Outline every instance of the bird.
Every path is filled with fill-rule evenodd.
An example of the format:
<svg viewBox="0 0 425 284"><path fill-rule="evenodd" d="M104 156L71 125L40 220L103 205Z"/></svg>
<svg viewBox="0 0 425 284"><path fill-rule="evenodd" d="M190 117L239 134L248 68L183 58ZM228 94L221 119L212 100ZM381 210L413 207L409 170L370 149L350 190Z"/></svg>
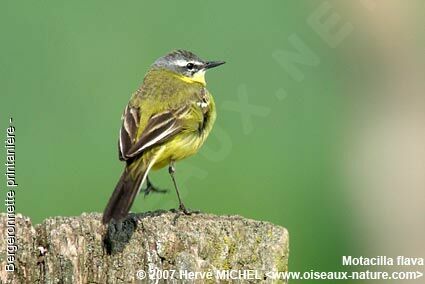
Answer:
<svg viewBox="0 0 425 284"><path fill-rule="evenodd" d="M145 195L151 191L162 191L150 183L148 175L151 170L157 170L167 166L179 201L179 209L186 214L189 214L181 199L175 176L175 162L179 161L197 153L204 143L213 127L216 117L216 109L213 97L206 88L205 74L207 70L222 65L225 61L208 61L202 59L190 51L179 49L174 50L159 58L151 65L140 86L132 95L121 117L118 146L119 159L125 163L125 168L104 210L102 220L103 224L108 224L111 220L120 221L127 217L135 198L142 189L142 185L146 182Z"/></svg>

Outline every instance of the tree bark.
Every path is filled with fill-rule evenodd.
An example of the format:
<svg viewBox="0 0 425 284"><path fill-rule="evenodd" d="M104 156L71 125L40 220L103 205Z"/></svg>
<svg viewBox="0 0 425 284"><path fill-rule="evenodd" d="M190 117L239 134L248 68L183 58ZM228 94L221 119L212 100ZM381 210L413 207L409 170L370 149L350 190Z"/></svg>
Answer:
<svg viewBox="0 0 425 284"><path fill-rule="evenodd" d="M288 257L288 233L285 228L266 222L250 220L237 216L218 216L201 213L186 215L171 211L158 211L139 214L131 214L125 221L105 226L101 224L101 215L97 213L83 214L77 217L50 217L38 225L32 226L30 219L19 214L16 215L16 242L18 249L15 255L15 272L5 272L7 262L7 222L6 214L0 214L0 259L1 267L0 278L2 283L227 283L274 283L266 272L287 271ZM247 273L238 280L224 279L218 281L217 277L224 277L232 270L241 270L236 273ZM212 272L212 278L198 274L195 279L189 280L189 272ZM163 280L148 279L154 270L159 278L174 278L174 280ZM143 273L138 270L144 270L148 275L142 280ZM230 276L240 275L233 272Z"/></svg>

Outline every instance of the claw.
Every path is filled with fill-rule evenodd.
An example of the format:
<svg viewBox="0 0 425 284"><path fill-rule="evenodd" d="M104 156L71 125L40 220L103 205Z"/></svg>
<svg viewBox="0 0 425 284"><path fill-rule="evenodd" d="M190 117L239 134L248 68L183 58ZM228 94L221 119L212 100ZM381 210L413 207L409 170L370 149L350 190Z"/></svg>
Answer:
<svg viewBox="0 0 425 284"><path fill-rule="evenodd" d="M149 177L147 177L147 184L146 188L141 190L144 194L145 197L151 193L163 193L161 194L168 192L168 189L162 189L155 186L150 182Z"/></svg>
<svg viewBox="0 0 425 284"><path fill-rule="evenodd" d="M186 215L190 215L193 213L189 211L188 211L183 204L180 204L179 209L179 210L185 214Z"/></svg>

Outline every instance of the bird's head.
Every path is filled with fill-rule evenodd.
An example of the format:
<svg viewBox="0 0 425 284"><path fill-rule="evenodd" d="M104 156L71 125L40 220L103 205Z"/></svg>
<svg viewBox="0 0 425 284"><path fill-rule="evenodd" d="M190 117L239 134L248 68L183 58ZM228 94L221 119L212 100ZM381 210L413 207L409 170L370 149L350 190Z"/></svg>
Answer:
<svg viewBox="0 0 425 284"><path fill-rule="evenodd" d="M205 85L205 74L206 70L216 67L225 63L224 61L207 61L200 58L192 52L184 50L176 50L171 52L164 56L157 59L152 66L152 68L157 69L165 69L171 71L180 75L183 80L187 80L189 82L197 82L201 83Z"/></svg>

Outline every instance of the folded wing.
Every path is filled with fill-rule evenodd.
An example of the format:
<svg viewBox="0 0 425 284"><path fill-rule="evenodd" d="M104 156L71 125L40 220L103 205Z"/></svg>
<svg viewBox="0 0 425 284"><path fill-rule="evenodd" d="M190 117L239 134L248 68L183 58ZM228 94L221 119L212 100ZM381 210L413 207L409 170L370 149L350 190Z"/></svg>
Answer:
<svg viewBox="0 0 425 284"><path fill-rule="evenodd" d="M168 140L178 133L183 129L183 118L189 110L189 106L185 105L177 109L169 110L153 115L149 120L145 128L139 138L135 142L135 137L137 133L140 118L134 114L135 112L132 107L127 107L123 117L123 124L120 133L119 147L120 153L119 155L121 160L127 160L135 157L141 154L145 150L161 144Z"/></svg>

